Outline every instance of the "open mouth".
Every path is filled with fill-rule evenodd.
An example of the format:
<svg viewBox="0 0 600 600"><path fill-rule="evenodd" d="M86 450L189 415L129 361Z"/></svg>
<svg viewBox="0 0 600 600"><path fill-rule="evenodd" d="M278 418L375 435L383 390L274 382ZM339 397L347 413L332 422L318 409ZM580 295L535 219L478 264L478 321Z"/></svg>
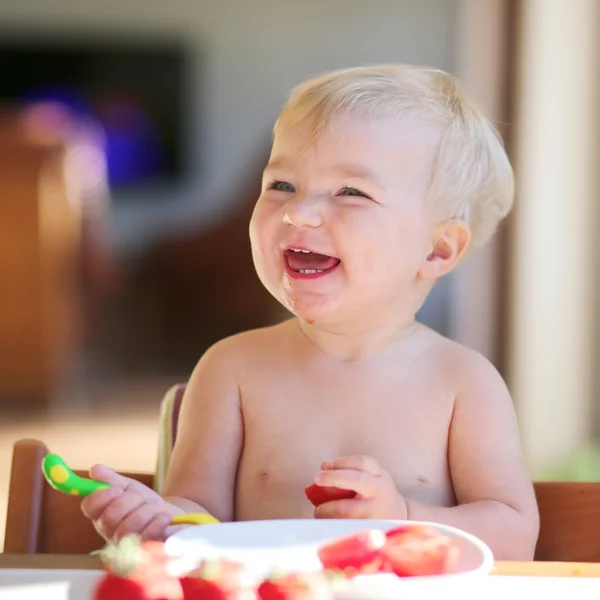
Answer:
<svg viewBox="0 0 600 600"><path fill-rule="evenodd" d="M341 262L339 258L313 252L307 249L299 248L290 248L284 251L284 256L286 265L286 269L289 275L295 278L313 278L322 277L332 272L338 267Z"/></svg>

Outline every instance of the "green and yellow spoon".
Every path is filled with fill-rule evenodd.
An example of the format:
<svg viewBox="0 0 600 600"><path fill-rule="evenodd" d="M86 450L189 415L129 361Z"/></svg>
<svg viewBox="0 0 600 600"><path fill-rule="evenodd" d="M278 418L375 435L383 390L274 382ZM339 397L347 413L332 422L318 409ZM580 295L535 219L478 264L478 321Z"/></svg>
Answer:
<svg viewBox="0 0 600 600"><path fill-rule="evenodd" d="M45 456L42 462L42 471L49 484L57 491L71 495L80 496L84 497L98 490L109 488L110 484L78 476L70 469L59 455L51 453ZM202 513L188 513L173 517L171 525L203 525L220 523L217 519L208 514Z"/></svg>

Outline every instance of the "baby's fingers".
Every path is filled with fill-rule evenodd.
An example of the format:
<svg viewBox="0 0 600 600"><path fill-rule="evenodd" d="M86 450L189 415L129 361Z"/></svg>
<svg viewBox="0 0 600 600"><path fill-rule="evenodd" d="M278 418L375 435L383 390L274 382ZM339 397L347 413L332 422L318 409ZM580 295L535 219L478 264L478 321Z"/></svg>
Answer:
<svg viewBox="0 0 600 600"><path fill-rule="evenodd" d="M154 540L165 541L170 534L170 524L172 517L170 514L162 513L155 517L144 529L140 534L143 540Z"/></svg>
<svg viewBox="0 0 600 600"><path fill-rule="evenodd" d="M153 502L149 502L141 505L124 518L116 528L114 534L115 542L130 533L134 533L138 534L144 539L163 539L165 530L171 522L172 516L166 509L163 503Z"/></svg>
<svg viewBox="0 0 600 600"><path fill-rule="evenodd" d="M103 482L115 487L120 487L128 491L136 492L149 500L155 499L159 497L155 491L136 480L125 476L104 465L97 464L91 467L89 472L92 479Z"/></svg>
<svg viewBox="0 0 600 600"><path fill-rule="evenodd" d="M94 492L82 500L81 505L81 509L84 515L89 519L93 521L97 520L110 504L122 496L124 492L123 488L115 486L114 487L99 490Z"/></svg>
<svg viewBox="0 0 600 600"><path fill-rule="evenodd" d="M326 487L336 487L342 489L355 491L359 496L366 497L374 497L378 491L380 477L372 475L368 472L351 469L334 469L332 470L326 469L318 472L314 480L318 485Z"/></svg>
<svg viewBox="0 0 600 600"><path fill-rule="evenodd" d="M183 524L179 525L169 525L162 534L165 539L185 529L190 527L191 525L186 524Z"/></svg>
<svg viewBox="0 0 600 600"><path fill-rule="evenodd" d="M371 517L372 500L355 498L353 499L345 499L326 502L315 508L314 513L315 518L322 519L367 519Z"/></svg>
<svg viewBox="0 0 600 600"><path fill-rule="evenodd" d="M146 500L140 495L136 493L127 492L109 504L99 517L94 522L95 526L105 539L116 542L115 533L119 526L135 511L145 504Z"/></svg>
<svg viewBox="0 0 600 600"><path fill-rule="evenodd" d="M382 475L382 469L377 460L372 457L364 455L356 455L352 456L341 457L322 463L321 468L324 469L349 469L363 471L374 476L378 476Z"/></svg>

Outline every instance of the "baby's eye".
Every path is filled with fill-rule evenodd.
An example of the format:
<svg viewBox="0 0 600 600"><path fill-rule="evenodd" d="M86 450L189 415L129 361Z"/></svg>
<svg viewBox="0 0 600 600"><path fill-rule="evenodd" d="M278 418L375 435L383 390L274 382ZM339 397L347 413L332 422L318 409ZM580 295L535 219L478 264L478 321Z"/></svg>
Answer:
<svg viewBox="0 0 600 600"><path fill-rule="evenodd" d="M351 196L370 198L366 194L355 188L348 187L344 187L340 190L339 195Z"/></svg>
<svg viewBox="0 0 600 600"><path fill-rule="evenodd" d="M269 189L277 191L294 193L295 191L293 186L287 182L283 181L274 181L269 185Z"/></svg>

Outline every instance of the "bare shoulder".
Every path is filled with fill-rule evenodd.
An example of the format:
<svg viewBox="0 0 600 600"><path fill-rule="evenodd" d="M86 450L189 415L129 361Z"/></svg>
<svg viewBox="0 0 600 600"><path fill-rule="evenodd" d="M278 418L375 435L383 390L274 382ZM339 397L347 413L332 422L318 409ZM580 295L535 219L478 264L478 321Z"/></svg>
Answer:
<svg viewBox="0 0 600 600"><path fill-rule="evenodd" d="M292 324L289 320L275 325L241 332L222 339L210 346L202 356L199 361L197 369L209 364L211 369L228 369L232 374L240 372L279 355L289 344L289 331Z"/></svg>
<svg viewBox="0 0 600 600"><path fill-rule="evenodd" d="M428 329L426 333L430 338L428 356L447 382L449 387L454 391L456 399L466 401L471 398L477 398L484 402L488 399L497 401L510 400L510 395L505 382L498 370L487 358L480 353Z"/></svg>

